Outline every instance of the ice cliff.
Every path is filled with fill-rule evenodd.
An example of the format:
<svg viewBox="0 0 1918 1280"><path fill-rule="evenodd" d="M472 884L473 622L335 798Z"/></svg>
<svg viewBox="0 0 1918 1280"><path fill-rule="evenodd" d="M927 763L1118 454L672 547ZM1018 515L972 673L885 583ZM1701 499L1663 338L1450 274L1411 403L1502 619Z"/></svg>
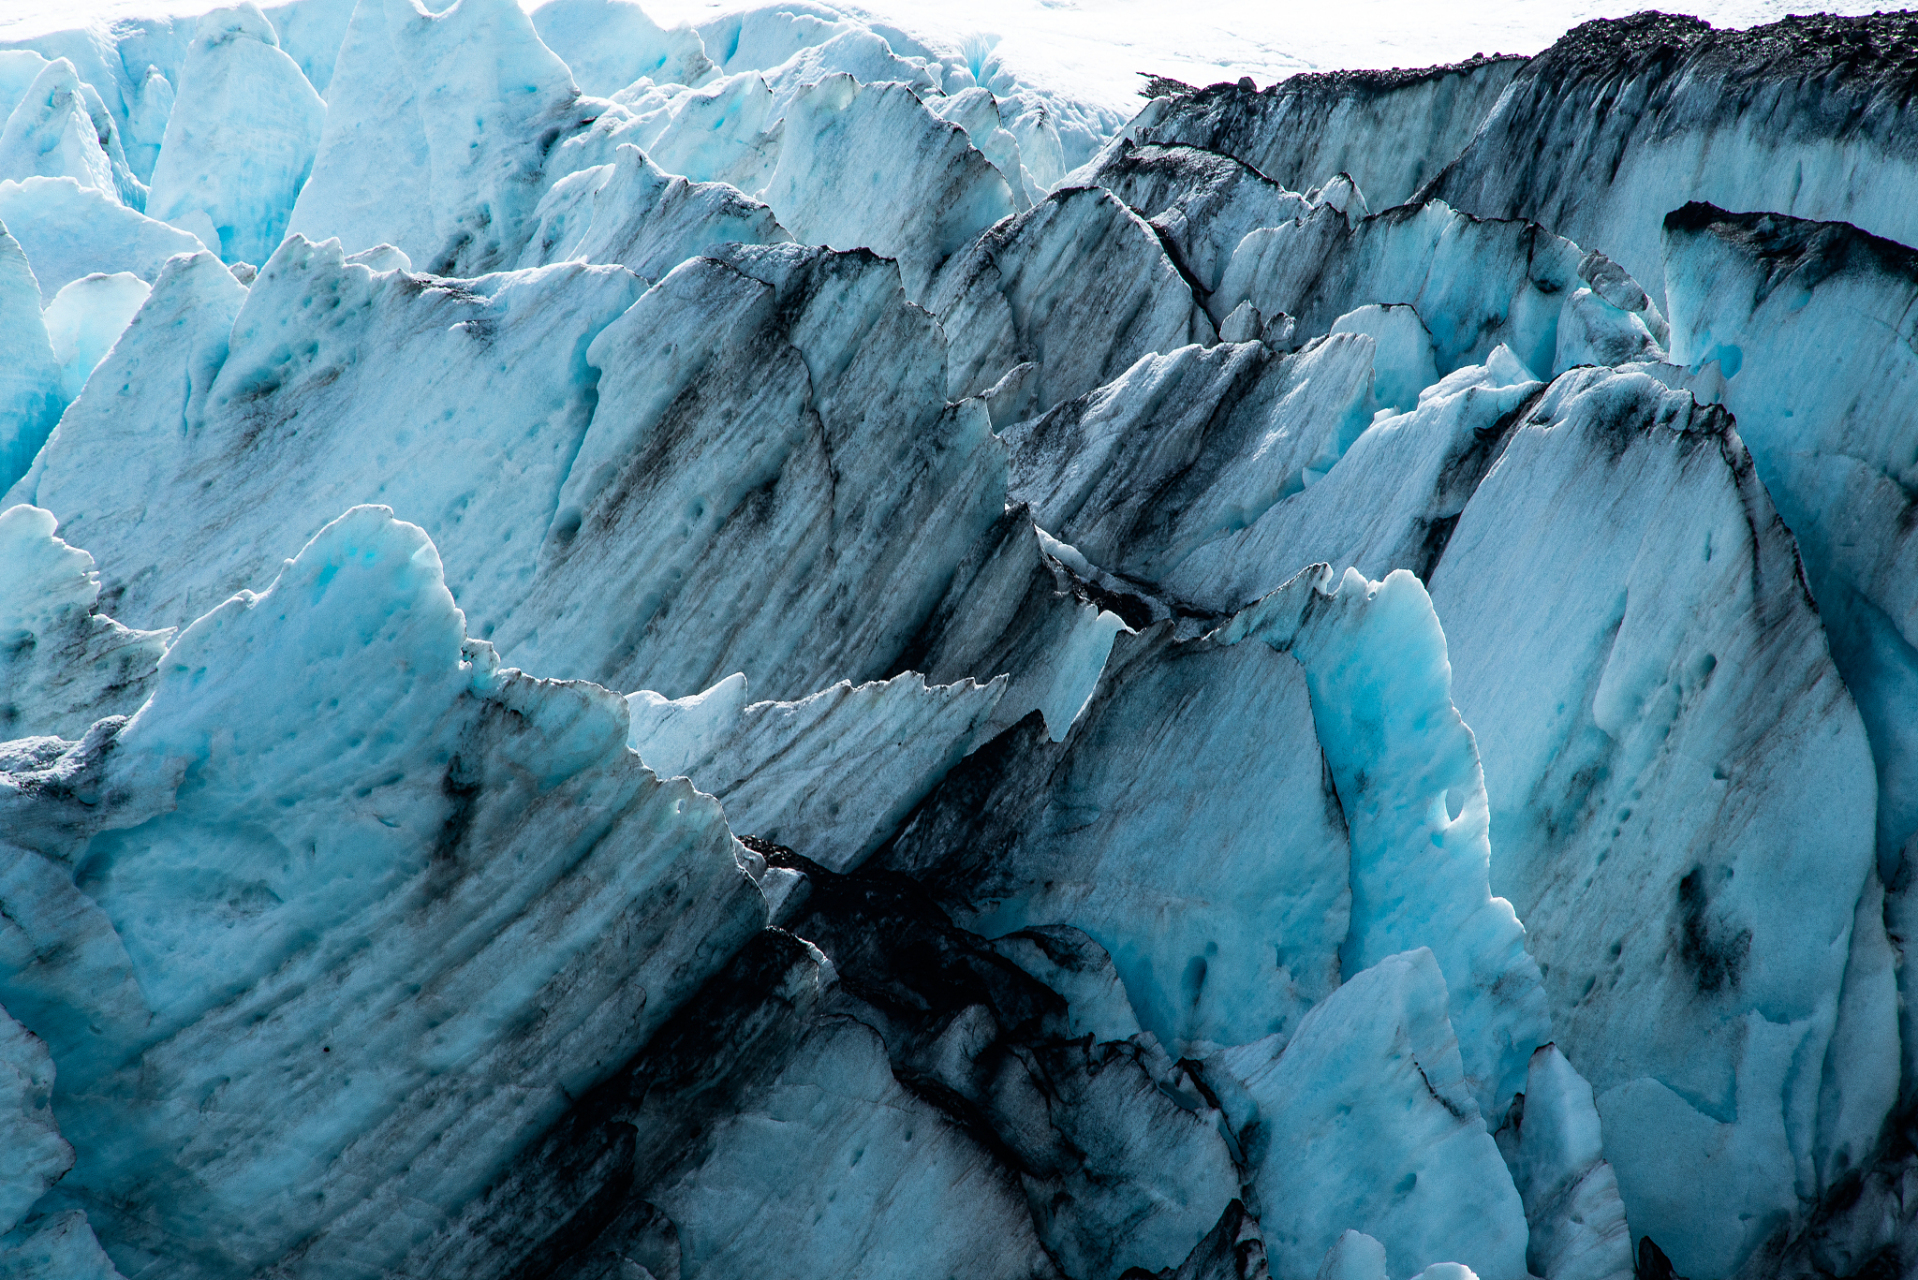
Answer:
<svg viewBox="0 0 1918 1280"><path fill-rule="evenodd" d="M669 27L628 0L297 0L55 34L0 53L0 1275L48 1280L446 1277L545 1280L1757 1280L1918 1275L1918 1063L1902 949L1918 910L1918 214L1918 23L1802 16L1743 32L1657 14L1584 24L1540 56L1189 88L1156 77L1132 120L855 10L796 0Z"/></svg>

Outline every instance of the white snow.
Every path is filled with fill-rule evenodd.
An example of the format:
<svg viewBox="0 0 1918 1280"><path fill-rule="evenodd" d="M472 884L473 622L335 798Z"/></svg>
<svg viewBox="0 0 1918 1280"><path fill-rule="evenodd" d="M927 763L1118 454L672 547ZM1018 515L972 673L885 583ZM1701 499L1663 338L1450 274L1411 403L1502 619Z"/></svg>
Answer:
<svg viewBox="0 0 1918 1280"><path fill-rule="evenodd" d="M1266 4L1256 0L1222 0L1196 7L1170 8L1157 0L974 0L961 10L929 7L915 0L877 0L859 5L833 5L828 12L872 16L943 52L949 50L975 73L991 64L1027 81L1066 91L1127 115L1136 106L1140 72L1162 74L1201 84L1249 75L1262 84L1302 70L1426 65L1463 59L1477 52L1536 53L1573 25L1592 18L1625 16L1643 7L1634 0L1564 0L1544 5L1527 0L1426 4L1395 0L1363 0L1335 7ZM23 39L62 29L137 15L205 13L220 0L24 0L0 16L0 41ZM1776 20L1793 10L1786 0L1674 0L1665 11L1697 14L1720 26L1749 26ZM654 24L723 27L728 16L755 8L734 0L655 0L644 8ZM1870 13L1881 7L1863 0L1840 0L1824 7L1831 12ZM747 55L754 65L773 66L793 50L776 46ZM524 0L528 9L540 9L540 0Z"/></svg>

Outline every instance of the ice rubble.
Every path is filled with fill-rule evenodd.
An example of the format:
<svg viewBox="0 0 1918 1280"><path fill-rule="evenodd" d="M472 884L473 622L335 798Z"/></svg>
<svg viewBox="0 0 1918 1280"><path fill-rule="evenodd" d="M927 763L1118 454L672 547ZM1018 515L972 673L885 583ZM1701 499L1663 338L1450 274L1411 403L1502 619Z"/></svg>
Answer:
<svg viewBox="0 0 1918 1280"><path fill-rule="evenodd" d="M922 1276L1563 1280L1892 1273L1915 1260L1901 960L1918 818L1906 333L1918 271L1897 199L1907 18L1797 19L1749 35L1656 16L1582 27L1541 57L1161 93L1123 126L980 55L806 0L663 28L629 0L299 1L52 36L0 62L0 1273L39 1276Z"/></svg>

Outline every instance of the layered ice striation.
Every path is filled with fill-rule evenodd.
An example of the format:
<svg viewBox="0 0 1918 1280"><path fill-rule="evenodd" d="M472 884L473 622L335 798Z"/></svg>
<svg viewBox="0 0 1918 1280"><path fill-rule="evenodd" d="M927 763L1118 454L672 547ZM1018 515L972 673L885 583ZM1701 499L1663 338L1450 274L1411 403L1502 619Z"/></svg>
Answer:
<svg viewBox="0 0 1918 1280"><path fill-rule="evenodd" d="M1189 88L1156 76L1130 122L953 40L804 0L670 24L630 0L290 0L52 34L0 52L0 1273L57 1280L262 1277L878 1280L1747 1280L1901 1276L1918 1268L1918 1080L1902 946L1918 923L1918 459L1909 16L1801 17L1742 32L1658 14L1584 24L1540 56Z"/></svg>

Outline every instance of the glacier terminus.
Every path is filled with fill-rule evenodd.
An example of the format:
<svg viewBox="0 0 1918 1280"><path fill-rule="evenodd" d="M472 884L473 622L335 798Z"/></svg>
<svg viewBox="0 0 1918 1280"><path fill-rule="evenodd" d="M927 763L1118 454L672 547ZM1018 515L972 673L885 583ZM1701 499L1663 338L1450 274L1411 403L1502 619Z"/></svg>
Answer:
<svg viewBox="0 0 1918 1280"><path fill-rule="evenodd" d="M1147 66L1128 113L994 50L824 0L762 0L676 24L628 0L254 0L169 14L0 36L0 1280L1905 1280L1918 1272L1918 989L1918 484L1918 14L1800 15L1741 29L1655 11L1583 22L1538 54L1191 86Z"/></svg>

